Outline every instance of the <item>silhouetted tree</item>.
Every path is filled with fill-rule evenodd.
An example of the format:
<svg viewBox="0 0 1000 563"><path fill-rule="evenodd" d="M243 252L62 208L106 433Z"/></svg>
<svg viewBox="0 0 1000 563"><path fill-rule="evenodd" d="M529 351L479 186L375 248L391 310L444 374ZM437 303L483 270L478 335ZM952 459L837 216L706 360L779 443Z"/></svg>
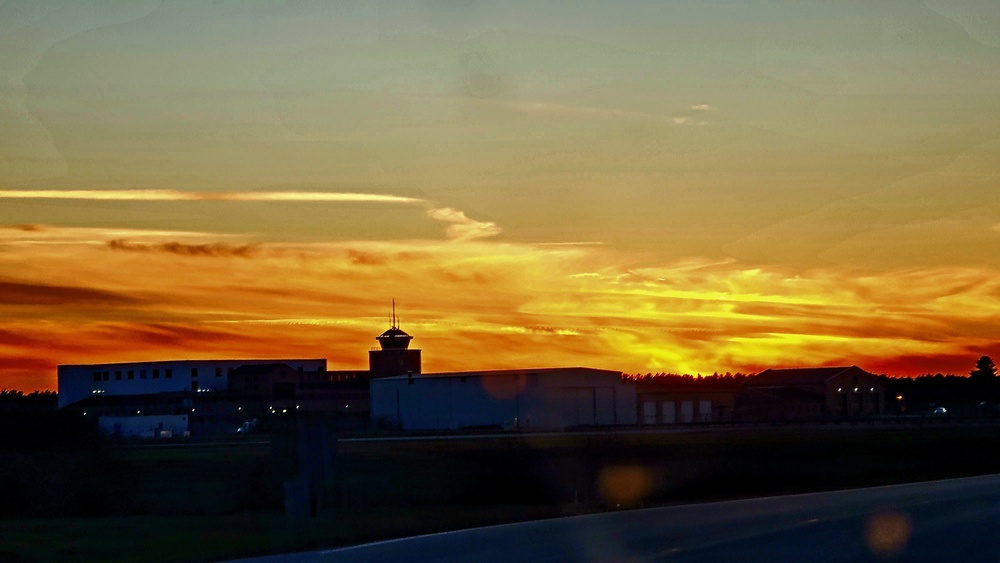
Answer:
<svg viewBox="0 0 1000 563"><path fill-rule="evenodd" d="M996 378L997 369L992 359L988 356L983 355L976 363L974 370L970 372L970 377L975 380L986 381L992 381Z"/></svg>

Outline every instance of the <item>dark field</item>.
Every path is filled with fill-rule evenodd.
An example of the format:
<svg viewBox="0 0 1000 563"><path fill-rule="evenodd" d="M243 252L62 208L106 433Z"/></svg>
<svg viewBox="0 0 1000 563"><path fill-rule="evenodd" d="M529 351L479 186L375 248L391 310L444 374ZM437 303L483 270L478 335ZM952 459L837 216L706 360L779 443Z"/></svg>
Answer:
<svg viewBox="0 0 1000 563"><path fill-rule="evenodd" d="M247 443L169 447L119 447L106 452L98 462L90 462L87 487L100 489L86 496L65 483L55 483L76 498L91 499L85 508L92 516L0 520L0 561L206 561L252 555L335 546L399 536L596 511L876 485L1000 472L1000 426L931 425L917 428L886 428L859 426L747 429L689 433L543 436L519 435L490 438L400 441L340 442L333 509L315 520L287 520L282 514L281 480L293 469L269 444ZM80 514L79 507L66 506L67 514ZM46 498L44 506L53 511L53 498Z"/></svg>

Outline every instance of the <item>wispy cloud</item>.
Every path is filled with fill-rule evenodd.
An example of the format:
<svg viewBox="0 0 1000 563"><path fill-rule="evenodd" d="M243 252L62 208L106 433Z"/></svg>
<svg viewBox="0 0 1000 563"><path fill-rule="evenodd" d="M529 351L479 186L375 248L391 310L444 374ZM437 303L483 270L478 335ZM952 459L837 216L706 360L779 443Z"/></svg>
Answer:
<svg viewBox="0 0 1000 563"><path fill-rule="evenodd" d="M422 199L394 195L339 192L305 191L252 192L194 192L175 190L138 189L134 190L0 190L0 199L57 199L147 201L288 201L311 202L351 202L396 203L408 204L423 203Z"/></svg>
<svg viewBox="0 0 1000 563"><path fill-rule="evenodd" d="M447 224L446 235L450 240L463 241L486 238L496 236L501 232L501 228L493 222L477 221L466 216L464 212L449 207L444 208L434 208L428 209L427 213L432 219Z"/></svg>
<svg viewBox="0 0 1000 563"><path fill-rule="evenodd" d="M705 103L701 104L697 104L690 106L690 109L696 111L709 111L713 109L709 104L703 104Z"/></svg>
<svg viewBox="0 0 1000 563"><path fill-rule="evenodd" d="M32 282L0 281L0 305L29 306L63 306L72 304L77 305L119 305L137 303L137 299L110 291L81 286L59 285Z"/></svg>
<svg viewBox="0 0 1000 563"><path fill-rule="evenodd" d="M113 250L137 252L162 252L188 256L221 257L236 257L247 258L256 256L260 254L261 246L257 243L238 245L223 243L199 244L188 244L174 241L154 244L136 243L121 239L113 239L106 244Z"/></svg>

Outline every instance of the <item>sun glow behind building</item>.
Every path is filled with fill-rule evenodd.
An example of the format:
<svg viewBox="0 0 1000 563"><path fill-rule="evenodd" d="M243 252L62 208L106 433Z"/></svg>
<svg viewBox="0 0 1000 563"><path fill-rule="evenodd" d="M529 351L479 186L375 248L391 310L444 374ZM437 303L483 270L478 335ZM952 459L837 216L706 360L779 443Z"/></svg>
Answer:
<svg viewBox="0 0 1000 563"><path fill-rule="evenodd" d="M568 12L540 5L439 4L393 1L370 7L215 4L205 7L139 2L106 10L0 8L0 73L10 85L0 137L0 387L55 388L55 364L185 357L313 357L351 366L390 296L407 303L404 320L420 332L430 371L582 364L634 372L755 371L769 366L860 363L876 373L966 372L970 357L1000 354L1000 234L995 189L1000 172L998 17L993 5L944 0L919 4L743 3L596 3Z"/></svg>

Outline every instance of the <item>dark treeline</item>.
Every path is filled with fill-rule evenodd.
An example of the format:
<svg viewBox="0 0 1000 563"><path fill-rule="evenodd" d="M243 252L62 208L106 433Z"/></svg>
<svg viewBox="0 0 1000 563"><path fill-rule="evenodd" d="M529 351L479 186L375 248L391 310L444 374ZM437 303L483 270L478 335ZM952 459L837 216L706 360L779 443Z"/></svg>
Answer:
<svg viewBox="0 0 1000 563"><path fill-rule="evenodd" d="M35 391L27 394L19 390L4 389L0 389L0 413L15 412L36 412L40 413L49 412L55 412L57 408L58 394L54 391Z"/></svg>
<svg viewBox="0 0 1000 563"><path fill-rule="evenodd" d="M4 494L0 495L0 518L91 515L109 512L113 496L107 494L109 487L105 479L108 462L108 444L100 439L96 423L74 413L57 410L57 393L50 391L25 392L3 389L0 393L0 480L4 485Z"/></svg>
<svg viewBox="0 0 1000 563"><path fill-rule="evenodd" d="M667 373L623 374L623 380L634 382L645 388L653 388L662 387L666 388L677 387L687 387L712 389L737 388L755 374L734 373L727 372L723 374L715 373L709 376Z"/></svg>
<svg viewBox="0 0 1000 563"><path fill-rule="evenodd" d="M994 414L1000 399L1000 383L995 378L981 378L938 373L922 375L914 378L896 377L886 377L886 403L897 402L900 411L911 414L918 414L940 407L945 407L951 415L971 415Z"/></svg>

